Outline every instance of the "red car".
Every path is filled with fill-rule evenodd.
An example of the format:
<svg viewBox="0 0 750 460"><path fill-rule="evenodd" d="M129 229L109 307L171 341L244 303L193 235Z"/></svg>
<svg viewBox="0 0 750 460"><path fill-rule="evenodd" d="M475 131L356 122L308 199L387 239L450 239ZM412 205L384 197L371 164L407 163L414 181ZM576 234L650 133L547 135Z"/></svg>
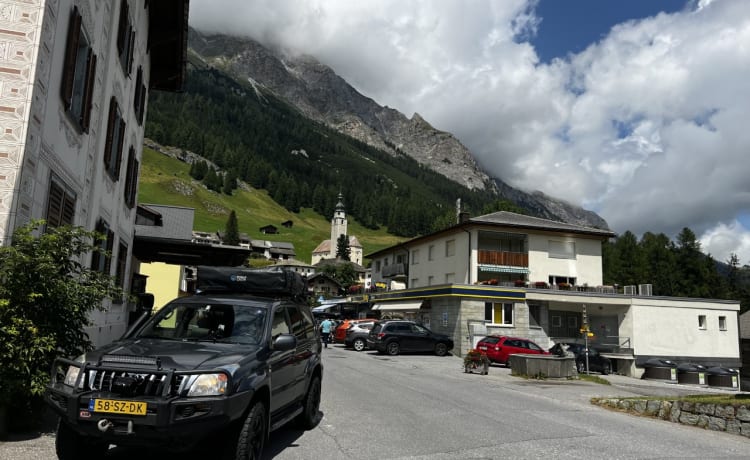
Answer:
<svg viewBox="0 0 750 460"><path fill-rule="evenodd" d="M372 322L378 320L374 318L361 318L359 319L347 319L342 322L336 327L331 336L332 342L337 343L345 343L347 329L352 325L362 322Z"/></svg>
<svg viewBox="0 0 750 460"><path fill-rule="evenodd" d="M486 353L491 362L507 365L509 355L514 354L551 354L529 339L503 336L486 336L477 343L476 349Z"/></svg>

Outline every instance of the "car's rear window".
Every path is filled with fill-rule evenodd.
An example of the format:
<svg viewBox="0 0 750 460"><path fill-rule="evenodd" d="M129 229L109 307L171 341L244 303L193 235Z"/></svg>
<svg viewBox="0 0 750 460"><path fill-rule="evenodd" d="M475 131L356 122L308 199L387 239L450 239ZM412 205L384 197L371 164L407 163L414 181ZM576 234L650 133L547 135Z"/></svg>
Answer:
<svg viewBox="0 0 750 460"><path fill-rule="evenodd" d="M482 341L482 342L490 344L494 344L498 343L499 339L498 337L486 337L480 340Z"/></svg>
<svg viewBox="0 0 750 460"><path fill-rule="evenodd" d="M371 333L375 333L375 334L379 333L382 328L382 324L375 324L371 330Z"/></svg>

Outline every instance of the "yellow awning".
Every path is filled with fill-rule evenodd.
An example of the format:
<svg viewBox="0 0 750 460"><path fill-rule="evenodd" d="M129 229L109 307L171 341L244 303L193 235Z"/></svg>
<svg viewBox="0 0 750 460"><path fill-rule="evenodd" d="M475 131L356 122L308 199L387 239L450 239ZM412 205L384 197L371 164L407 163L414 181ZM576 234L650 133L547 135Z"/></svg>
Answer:
<svg viewBox="0 0 750 460"><path fill-rule="evenodd" d="M377 303L373 305L372 310L389 311L397 311L418 310L422 307L423 300L409 300L409 301Z"/></svg>

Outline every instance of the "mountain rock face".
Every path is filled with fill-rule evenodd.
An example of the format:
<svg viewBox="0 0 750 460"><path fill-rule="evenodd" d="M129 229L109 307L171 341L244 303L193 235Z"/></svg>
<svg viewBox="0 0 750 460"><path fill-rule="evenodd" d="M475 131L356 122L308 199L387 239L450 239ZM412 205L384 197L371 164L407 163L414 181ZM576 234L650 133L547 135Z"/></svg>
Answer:
<svg viewBox="0 0 750 460"><path fill-rule="evenodd" d="M594 213L549 197L539 192L531 194L512 188L499 179L489 177L479 166L469 150L450 133L435 129L416 112L410 119L393 108L381 106L373 100L361 94L331 69L310 56L294 56L279 50L272 50L250 39L218 35L208 35L190 28L188 48L207 64L224 70L239 80L262 86L272 91L306 116L369 145L395 155L408 155L423 165L470 189L494 191L503 198L529 210L540 217L597 228L608 228L607 223Z"/></svg>

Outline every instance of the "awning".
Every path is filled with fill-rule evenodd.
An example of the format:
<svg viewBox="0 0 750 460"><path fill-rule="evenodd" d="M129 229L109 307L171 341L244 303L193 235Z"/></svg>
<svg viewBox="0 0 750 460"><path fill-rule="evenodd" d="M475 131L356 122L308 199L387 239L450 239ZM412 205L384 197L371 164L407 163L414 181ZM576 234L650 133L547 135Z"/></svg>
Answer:
<svg viewBox="0 0 750 460"><path fill-rule="evenodd" d="M377 303L373 305L372 310L389 311L397 311L418 310L422 307L423 300L408 300L410 301L393 302L381 303Z"/></svg>
<svg viewBox="0 0 750 460"><path fill-rule="evenodd" d="M525 267L521 267L505 266L497 265L479 264L478 267L480 271L489 272L506 273L510 273L529 274L530 270Z"/></svg>

